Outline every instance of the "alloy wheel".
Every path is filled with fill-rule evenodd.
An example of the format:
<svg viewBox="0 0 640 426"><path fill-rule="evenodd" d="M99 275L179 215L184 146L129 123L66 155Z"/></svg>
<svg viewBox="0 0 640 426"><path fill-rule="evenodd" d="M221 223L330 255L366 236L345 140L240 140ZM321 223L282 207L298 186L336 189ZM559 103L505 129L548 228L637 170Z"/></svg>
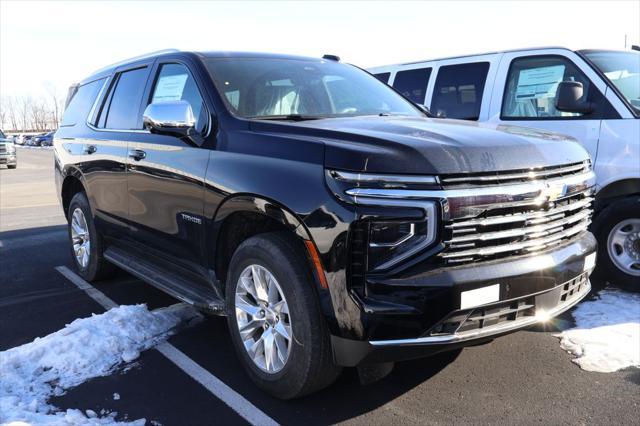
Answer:
<svg viewBox="0 0 640 426"><path fill-rule="evenodd" d="M252 361L263 371L272 374L279 372L286 365L291 350L292 334L291 319L287 302L281 288L273 274L263 266L253 264L245 268L238 279L235 295L235 311L238 328L243 345Z"/></svg>
<svg viewBox="0 0 640 426"><path fill-rule="evenodd" d="M76 208L72 213L71 224L71 236L75 258L79 266L83 269L87 267L89 263L91 242L90 241L90 235L86 219L84 213L80 208Z"/></svg>

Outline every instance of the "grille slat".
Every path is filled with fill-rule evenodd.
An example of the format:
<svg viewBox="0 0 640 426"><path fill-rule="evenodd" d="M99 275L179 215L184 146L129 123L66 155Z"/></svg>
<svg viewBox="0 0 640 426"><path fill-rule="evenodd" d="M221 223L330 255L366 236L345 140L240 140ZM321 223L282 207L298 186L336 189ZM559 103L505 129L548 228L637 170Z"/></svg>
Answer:
<svg viewBox="0 0 640 426"><path fill-rule="evenodd" d="M447 175L439 177L441 184L446 187L464 185L490 185L510 183L514 183L555 178L577 174L585 172L590 169L590 161L583 162L566 165L549 167L539 169L521 170L514 172L496 172L456 175Z"/></svg>
<svg viewBox="0 0 640 426"><path fill-rule="evenodd" d="M445 249L440 255L443 260L450 264L459 264L520 254L525 254L546 249L561 243L587 230L591 220L593 198L590 190L572 194L547 206L539 206L534 209L530 208L521 212L504 214L504 208L487 209L483 218L473 218L450 222L444 226L448 233L445 240Z"/></svg>

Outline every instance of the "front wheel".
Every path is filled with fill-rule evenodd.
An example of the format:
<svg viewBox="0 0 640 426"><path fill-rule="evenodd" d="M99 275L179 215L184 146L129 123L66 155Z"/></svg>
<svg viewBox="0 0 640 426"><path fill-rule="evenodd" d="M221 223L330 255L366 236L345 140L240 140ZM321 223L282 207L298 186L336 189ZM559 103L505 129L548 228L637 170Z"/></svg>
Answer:
<svg viewBox="0 0 640 426"><path fill-rule="evenodd" d="M251 379L261 388L274 396L284 399L296 398L316 391L331 384L342 370L333 363L329 336L313 286L313 282L305 257L301 256L298 242L285 233L270 233L252 237L241 244L234 254L230 264L226 290L226 298L229 328L235 349Z"/></svg>
<svg viewBox="0 0 640 426"><path fill-rule="evenodd" d="M640 197L632 197L612 203L599 214L595 222L594 231L599 244L598 251L598 264L595 274L601 281L605 281L629 291L640 292Z"/></svg>

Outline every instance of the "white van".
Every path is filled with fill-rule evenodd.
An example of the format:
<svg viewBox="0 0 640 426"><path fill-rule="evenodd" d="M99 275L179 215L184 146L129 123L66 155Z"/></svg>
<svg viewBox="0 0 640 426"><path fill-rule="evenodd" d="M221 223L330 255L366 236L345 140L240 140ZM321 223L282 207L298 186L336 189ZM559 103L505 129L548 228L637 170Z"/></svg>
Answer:
<svg viewBox="0 0 640 426"><path fill-rule="evenodd" d="M371 73L417 103L427 106L435 116L477 121L493 126L517 125L556 132L575 137L590 153L597 178L596 213L592 227L600 245L597 271L602 278L632 290L640 291L640 53L636 51L585 50L573 51L558 47L550 47L500 52L384 66L368 69Z"/></svg>

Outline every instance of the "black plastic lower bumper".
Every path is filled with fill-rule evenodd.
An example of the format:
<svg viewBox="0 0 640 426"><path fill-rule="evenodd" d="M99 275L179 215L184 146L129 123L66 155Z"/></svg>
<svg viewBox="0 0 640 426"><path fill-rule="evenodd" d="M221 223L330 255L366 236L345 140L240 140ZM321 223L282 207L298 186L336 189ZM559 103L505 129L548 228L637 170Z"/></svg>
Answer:
<svg viewBox="0 0 640 426"><path fill-rule="evenodd" d="M588 277L592 270L596 247L595 238L588 232L563 247L533 256L513 259L497 263L472 265L443 271L430 272L373 283L369 295L384 295L385 301L400 304L412 304L413 312L401 315L368 309L365 317L369 338L365 340L354 340L332 336L335 362L340 365L353 366L363 363L389 362L422 357L443 351L481 343L548 319L572 307L588 294L590 287ZM461 306L461 293L499 284L499 297L497 301L477 306Z"/></svg>

